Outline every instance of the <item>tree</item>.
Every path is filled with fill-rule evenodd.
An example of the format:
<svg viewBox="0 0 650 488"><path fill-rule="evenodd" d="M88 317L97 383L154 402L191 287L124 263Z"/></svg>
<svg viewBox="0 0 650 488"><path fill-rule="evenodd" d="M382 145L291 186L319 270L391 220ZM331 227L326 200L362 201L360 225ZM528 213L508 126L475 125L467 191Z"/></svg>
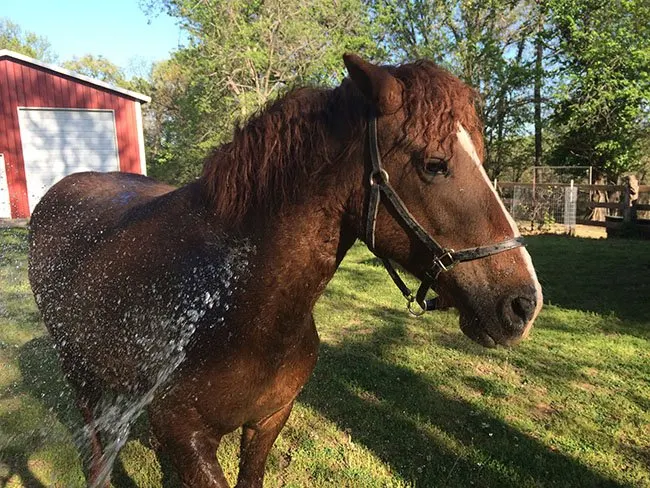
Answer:
<svg viewBox="0 0 650 488"><path fill-rule="evenodd" d="M478 89L484 101L478 108L485 122L486 166L492 178L509 169L516 176L528 165L546 162L550 153L554 164L591 165L611 179L637 165L643 134L648 134L650 108L649 69L650 7L646 0L437 0L285 0L252 1L246 0L149 0L149 12L162 10L178 19L187 36L187 46L174 54L170 60L155 67L148 83L155 101L144 111L153 173L173 182L187 181L197 175L209 149L229 138L232 126L296 84L330 84L342 77L340 57L344 51L361 51L376 60L395 62L422 57L432 58Z"/></svg>
<svg viewBox="0 0 650 488"><path fill-rule="evenodd" d="M231 0L208 0L200 2L189 0L152 0L147 7L150 13L161 9L177 19L187 35L187 46L174 54L168 65L159 67L158 75L154 76L154 91L181 86L169 100L170 105L161 108L164 130L156 147L170 150L154 165L177 183L198 173L202 161L209 149L229 138L233 126L288 89L299 84L329 84L342 76L341 56L346 51L370 50L372 43L368 18L361 0L341 0L334 2L323 0L275 0L265 1ZM171 164L183 169L162 171L162 166Z"/></svg>
<svg viewBox="0 0 650 488"><path fill-rule="evenodd" d="M8 49L42 61L52 63L56 62L57 57L53 52L50 43L46 38L31 32L24 32L18 24L14 23L7 18L0 18L0 49Z"/></svg>
<svg viewBox="0 0 650 488"><path fill-rule="evenodd" d="M80 74L115 85L124 86L128 85L123 70L101 55L97 56L90 54L86 54L80 58L74 57L71 61L66 61L61 65L65 68Z"/></svg>
<svg viewBox="0 0 650 488"><path fill-rule="evenodd" d="M566 75L559 87L558 96L552 119L553 126L558 138L558 144L553 153L553 159L557 164L574 165L594 165L597 174L615 182L622 173L636 169L640 165L641 142L649 127L650 114L650 4L645 0L548 0L556 40L556 60Z"/></svg>
<svg viewBox="0 0 650 488"><path fill-rule="evenodd" d="M147 79L137 78L131 81L133 89L149 94L152 99L150 103L143 106L143 120L146 154L149 174L157 179L176 184L189 181L197 176L201 168L200 162L207 152L199 133L203 125L210 126L209 121L202 119L203 113L200 106L194 105L198 97L190 83L191 75L175 55L169 60L157 63L153 66ZM203 136L213 135L209 132Z"/></svg>
<svg viewBox="0 0 650 488"><path fill-rule="evenodd" d="M532 99L531 88L535 71L534 60L530 57L537 27L537 4L529 1L505 0L449 0L374 0L369 2L373 10L375 19L384 26L385 35L378 39L395 60L429 57L451 70L466 82L480 91L484 102L480 108L485 124L486 148L486 166L494 178L511 164L521 165L521 156L515 162L508 159L512 147L522 148L521 139L527 132L527 124L532 121Z"/></svg>

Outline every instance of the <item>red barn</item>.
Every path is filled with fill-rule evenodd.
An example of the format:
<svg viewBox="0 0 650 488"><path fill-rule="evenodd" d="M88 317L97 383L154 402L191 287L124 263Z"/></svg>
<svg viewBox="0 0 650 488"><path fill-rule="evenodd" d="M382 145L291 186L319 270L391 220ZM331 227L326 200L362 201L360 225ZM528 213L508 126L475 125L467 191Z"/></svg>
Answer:
<svg viewBox="0 0 650 488"><path fill-rule="evenodd" d="M146 174L141 105L150 101L150 97L124 89L6 50L0 50L0 218L27 218L38 201L51 186L65 176L78 171L122 171Z"/></svg>

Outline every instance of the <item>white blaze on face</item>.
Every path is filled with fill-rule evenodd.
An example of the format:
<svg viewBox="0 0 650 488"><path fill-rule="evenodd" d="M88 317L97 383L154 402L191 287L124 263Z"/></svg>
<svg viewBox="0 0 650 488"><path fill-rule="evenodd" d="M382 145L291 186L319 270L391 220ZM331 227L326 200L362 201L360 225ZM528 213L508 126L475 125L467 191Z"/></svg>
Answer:
<svg viewBox="0 0 650 488"><path fill-rule="evenodd" d="M470 136L461 124L458 124L457 138L460 146L465 150L477 167L479 172L482 176L486 185L492 192L496 201L500 207L504 216L508 222L513 233L513 237L517 237L521 235L515 222L507 210L488 177L477 153L476 148L472 141ZM526 264L529 273L535 283L537 299L537 309L530 323L534 320L542 305L542 294L540 285L530 256L528 252L523 246L517 249L521 254L523 260ZM486 245L491 243L485 243Z"/></svg>

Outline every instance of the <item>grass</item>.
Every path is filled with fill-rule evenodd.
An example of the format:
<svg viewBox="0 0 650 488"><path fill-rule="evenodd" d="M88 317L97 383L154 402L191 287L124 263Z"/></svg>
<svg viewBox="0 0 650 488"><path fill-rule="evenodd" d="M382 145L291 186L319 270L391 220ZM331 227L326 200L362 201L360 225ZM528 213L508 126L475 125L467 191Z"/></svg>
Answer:
<svg viewBox="0 0 650 488"><path fill-rule="evenodd" d="M401 298L382 269L363 247L355 245L317 306L316 316L322 343L319 363L269 458L266 487L650 487L650 243L543 236L529 237L529 248L545 291L546 305L529 340L512 349L486 350L464 338L454 312L440 312L415 320L406 314ZM26 231L0 229L0 484L9 487L82 487L85 482L72 435L81 425L70 392L58 369L57 361L38 316L26 278ZM178 485L165 460L160 464L151 447L146 422L141 422L120 456L114 475L114 487L172 487ZM236 478L237 436L227 437L219 457L231 481Z"/></svg>

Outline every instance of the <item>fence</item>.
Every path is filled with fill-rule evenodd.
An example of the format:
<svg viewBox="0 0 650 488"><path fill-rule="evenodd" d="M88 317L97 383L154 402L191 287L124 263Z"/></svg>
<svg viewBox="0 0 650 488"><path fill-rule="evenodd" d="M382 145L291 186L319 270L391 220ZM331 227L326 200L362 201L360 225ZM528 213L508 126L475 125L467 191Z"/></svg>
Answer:
<svg viewBox="0 0 650 488"><path fill-rule="evenodd" d="M640 202L650 201L650 185L626 185L546 184L507 182L495 182L496 187L503 199L506 206L515 220L521 223L530 224L531 230L538 229L562 223L567 233L574 233L576 224L599 226L615 229L621 226L623 222L632 221L636 224L650 226L650 222L637 218L637 212L650 212L650 204ZM639 198L641 194L648 194L643 198Z"/></svg>

